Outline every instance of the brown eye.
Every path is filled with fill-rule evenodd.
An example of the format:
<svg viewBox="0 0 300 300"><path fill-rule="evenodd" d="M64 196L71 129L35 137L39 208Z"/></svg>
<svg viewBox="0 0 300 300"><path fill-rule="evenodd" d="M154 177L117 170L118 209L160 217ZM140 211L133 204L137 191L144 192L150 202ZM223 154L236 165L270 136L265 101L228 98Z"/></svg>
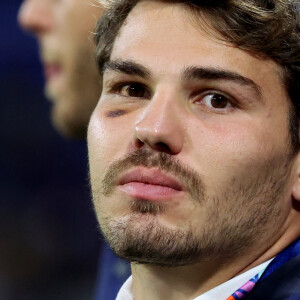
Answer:
<svg viewBox="0 0 300 300"><path fill-rule="evenodd" d="M146 88L142 85L138 84L128 84L123 86L122 86L119 91L121 95L129 97L144 98L148 97L149 93Z"/></svg>
<svg viewBox="0 0 300 300"><path fill-rule="evenodd" d="M215 94L217 95L212 95L211 98L211 103L212 107L217 108L225 108L227 106L228 102L228 101L224 96L220 95Z"/></svg>
<svg viewBox="0 0 300 300"><path fill-rule="evenodd" d="M227 97L223 95L215 93L210 93L212 94L208 94L203 97L201 102L205 105L211 108L219 110L224 109L228 109L226 108L232 107L232 105Z"/></svg>

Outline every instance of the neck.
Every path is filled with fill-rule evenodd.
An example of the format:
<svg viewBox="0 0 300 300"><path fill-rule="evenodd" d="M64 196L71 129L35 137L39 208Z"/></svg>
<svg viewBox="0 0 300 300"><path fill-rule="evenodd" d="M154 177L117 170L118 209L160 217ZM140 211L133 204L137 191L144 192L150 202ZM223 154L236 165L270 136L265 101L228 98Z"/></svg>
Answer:
<svg viewBox="0 0 300 300"><path fill-rule="evenodd" d="M204 262L192 266L174 267L161 267L146 265L132 264L133 286L134 299L138 300L145 299L150 300L157 299L192 299L204 293L214 287L231 278L237 271L219 262Z"/></svg>
<svg viewBox="0 0 300 300"><path fill-rule="evenodd" d="M193 299L215 287L248 270L274 257L296 239L299 235L299 228L290 228L277 240L267 248L262 248L260 252L250 249L248 253L229 262L223 260L215 261L206 261L192 265L177 267L161 267L150 265L132 264L133 288L134 300L157 300L170 299L174 300L181 299Z"/></svg>

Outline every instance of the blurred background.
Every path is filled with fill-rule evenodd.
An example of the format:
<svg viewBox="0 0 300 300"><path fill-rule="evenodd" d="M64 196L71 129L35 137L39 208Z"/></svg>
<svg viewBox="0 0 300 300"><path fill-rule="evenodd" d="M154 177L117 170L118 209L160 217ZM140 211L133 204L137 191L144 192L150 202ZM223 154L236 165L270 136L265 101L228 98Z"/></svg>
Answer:
<svg viewBox="0 0 300 300"><path fill-rule="evenodd" d="M56 133L50 123L48 102L43 95L43 78L35 39L21 31L16 19L21 0L0 1L0 87L1 97L0 122L0 300L33 300L37 299L48 300L83 300L92 298L99 253L100 237L89 194L87 175L87 151L85 143L65 140Z"/></svg>

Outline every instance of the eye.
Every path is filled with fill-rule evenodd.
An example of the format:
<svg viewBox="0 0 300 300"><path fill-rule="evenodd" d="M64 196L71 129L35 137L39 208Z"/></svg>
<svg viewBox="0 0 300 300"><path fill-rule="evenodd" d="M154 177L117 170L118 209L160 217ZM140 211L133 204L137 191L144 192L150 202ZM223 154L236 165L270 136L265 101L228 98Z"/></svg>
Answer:
<svg viewBox="0 0 300 300"><path fill-rule="evenodd" d="M132 83L128 84L124 84L120 86L119 85L118 93L122 95L122 96L138 98L148 98L150 97L150 93L149 91L144 85L136 83Z"/></svg>
<svg viewBox="0 0 300 300"><path fill-rule="evenodd" d="M223 110L234 107L233 106L231 101L228 96L227 98L226 96L219 93L214 92L210 92L210 93L205 94L201 99L196 101L197 102L195 103L200 102L200 104L207 106L209 108L217 110Z"/></svg>

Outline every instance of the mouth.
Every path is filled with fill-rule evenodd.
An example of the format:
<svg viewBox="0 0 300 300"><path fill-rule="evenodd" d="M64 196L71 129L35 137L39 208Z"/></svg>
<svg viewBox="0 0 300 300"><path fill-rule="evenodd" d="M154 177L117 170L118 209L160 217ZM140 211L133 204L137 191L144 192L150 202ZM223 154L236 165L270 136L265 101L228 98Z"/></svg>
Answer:
<svg viewBox="0 0 300 300"><path fill-rule="evenodd" d="M62 72L62 68L60 64L55 62L45 62L44 65L44 71L45 79L48 81L53 80L53 79L58 77Z"/></svg>
<svg viewBox="0 0 300 300"><path fill-rule="evenodd" d="M183 188L181 184L176 179L171 176L164 173L158 169L137 168L123 175L120 179L117 184L119 189L125 193L133 198L138 199L142 199L152 201L170 201L181 194L183 192Z"/></svg>

